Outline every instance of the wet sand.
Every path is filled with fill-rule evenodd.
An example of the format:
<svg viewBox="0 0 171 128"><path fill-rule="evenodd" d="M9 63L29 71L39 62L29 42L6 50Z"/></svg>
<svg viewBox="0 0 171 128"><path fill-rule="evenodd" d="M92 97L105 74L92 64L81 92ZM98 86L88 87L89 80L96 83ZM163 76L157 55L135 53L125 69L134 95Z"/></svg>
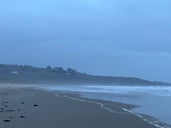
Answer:
<svg viewBox="0 0 171 128"><path fill-rule="evenodd" d="M122 110L123 107L129 109L134 106L124 104L109 102L95 100L81 99L74 95L64 94L60 93L56 94L48 92L31 89L22 89L0 88L0 128L156 128L134 115L129 113ZM104 106L97 103L102 103L106 105ZM112 109L108 109L108 106L112 107Z"/></svg>

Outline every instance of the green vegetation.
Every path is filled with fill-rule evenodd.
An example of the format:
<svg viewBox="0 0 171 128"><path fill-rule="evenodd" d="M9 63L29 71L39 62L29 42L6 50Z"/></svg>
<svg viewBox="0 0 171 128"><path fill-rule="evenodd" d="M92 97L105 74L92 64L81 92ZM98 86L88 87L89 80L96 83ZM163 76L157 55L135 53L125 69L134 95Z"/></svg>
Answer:
<svg viewBox="0 0 171 128"><path fill-rule="evenodd" d="M0 64L0 83L15 83L34 84L64 84L70 84L74 85L81 84L85 84L112 85L169 85L168 83L156 82L149 81L137 78L127 77L121 77L103 76L99 76L89 75L85 73L81 73L76 71L76 70L70 68L66 69L66 70L61 67L54 67L48 66L45 68L39 68L26 65L8 65Z"/></svg>

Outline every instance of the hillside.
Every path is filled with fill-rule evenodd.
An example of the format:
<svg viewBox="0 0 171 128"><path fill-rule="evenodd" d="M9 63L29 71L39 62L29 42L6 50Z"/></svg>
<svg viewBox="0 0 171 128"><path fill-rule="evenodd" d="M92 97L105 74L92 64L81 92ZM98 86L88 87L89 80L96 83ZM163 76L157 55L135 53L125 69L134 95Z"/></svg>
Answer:
<svg viewBox="0 0 171 128"><path fill-rule="evenodd" d="M65 70L61 67L53 67L48 66L45 68L41 68L24 65L8 65L0 64L0 83L15 83L34 84L76 84L74 85L81 84L89 84L108 85L170 85L167 83L159 82L155 82L141 79L137 78L127 77L122 77L104 76L99 76L91 75L84 73L77 72L76 70L69 68Z"/></svg>

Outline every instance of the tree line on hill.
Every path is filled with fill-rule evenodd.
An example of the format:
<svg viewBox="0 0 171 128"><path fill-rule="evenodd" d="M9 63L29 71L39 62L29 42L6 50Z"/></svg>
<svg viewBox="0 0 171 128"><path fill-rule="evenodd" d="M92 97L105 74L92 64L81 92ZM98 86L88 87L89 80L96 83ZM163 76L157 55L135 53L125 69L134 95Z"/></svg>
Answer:
<svg viewBox="0 0 171 128"><path fill-rule="evenodd" d="M100 76L87 74L85 73L81 73L74 69L70 68L65 69L62 67L54 67L48 66L45 68L29 66L30 65L10 65L0 64L0 83L15 83L34 84L53 84L58 85L56 84L63 85L69 84L72 85L78 85L82 84L87 85L91 84L92 85L169 85L171 84L160 82L151 81L140 79L141 78L125 77L105 76Z"/></svg>

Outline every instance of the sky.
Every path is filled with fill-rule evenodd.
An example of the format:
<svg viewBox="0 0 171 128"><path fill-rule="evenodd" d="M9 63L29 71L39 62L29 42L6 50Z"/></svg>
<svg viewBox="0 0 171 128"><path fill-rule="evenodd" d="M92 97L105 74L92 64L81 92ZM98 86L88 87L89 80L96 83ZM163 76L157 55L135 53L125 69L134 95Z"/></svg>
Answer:
<svg viewBox="0 0 171 128"><path fill-rule="evenodd" d="M19 0L6 0L4 1L0 1L0 63L5 64L17 64L39 66L44 66L48 65L55 66L61 66L65 68L70 67L76 69L81 72L85 72L90 74L101 75L119 76L138 77L145 79L152 80L171 82L171 7L171 0L88 0Z"/></svg>

